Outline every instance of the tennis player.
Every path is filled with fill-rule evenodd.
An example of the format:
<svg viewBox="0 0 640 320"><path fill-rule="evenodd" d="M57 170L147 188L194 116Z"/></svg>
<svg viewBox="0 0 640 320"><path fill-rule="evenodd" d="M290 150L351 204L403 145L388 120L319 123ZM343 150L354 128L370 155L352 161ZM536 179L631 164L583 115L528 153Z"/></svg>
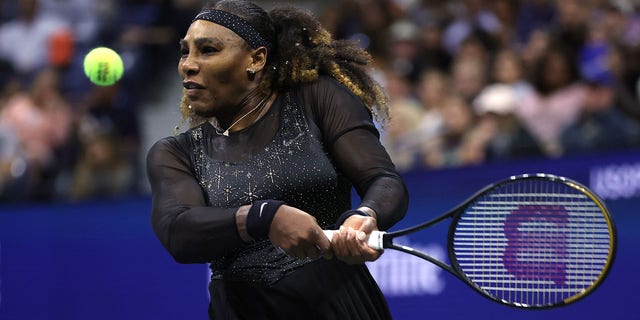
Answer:
<svg viewBox="0 0 640 320"><path fill-rule="evenodd" d="M152 225L161 243L178 263L210 263L211 272L209 318L217 319L387 319L391 317L385 299L364 263L378 259L380 252L368 247L363 240L374 230L386 230L404 217L409 202L405 185L380 142L374 119L384 121L388 116L386 97L380 86L368 74L369 54L352 43L334 40L310 13L293 7L275 8L268 12L251 2L224 0L206 6L193 20L180 45L182 53L177 67L185 90L180 110L190 125L188 131L159 140L149 151L147 163L153 198ZM352 186L358 192L361 202L352 207L351 198ZM340 229L330 243L322 229Z"/></svg>

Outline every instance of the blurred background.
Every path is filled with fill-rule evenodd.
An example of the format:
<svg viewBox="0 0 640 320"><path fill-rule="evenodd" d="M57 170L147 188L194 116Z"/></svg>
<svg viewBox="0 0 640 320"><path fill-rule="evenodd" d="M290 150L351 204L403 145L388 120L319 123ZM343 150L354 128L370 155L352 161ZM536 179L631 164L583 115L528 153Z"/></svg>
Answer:
<svg viewBox="0 0 640 320"><path fill-rule="evenodd" d="M375 62L371 72L383 85L389 95L392 120L382 127L381 139L407 183L411 194L410 214L398 227L414 224L454 206L482 186L512 174L545 172L568 176L594 189L606 202L615 216L621 239L615 271L589 302L554 313L523 313L495 306L441 272L390 254L371 266L398 319L421 319L427 309L452 319L538 319L543 316L549 319L640 319L640 313L632 311L640 301L634 274L640 264L637 209L640 204L640 3L636 0L337 0L329 1L256 1L267 8L288 3L311 10L336 38L353 40L373 54ZM161 248L149 227L150 199L144 164L147 150L156 140L187 128L178 111L182 88L176 71L179 54L178 42L204 2L200 0L0 0L0 319L204 319L206 315L206 267L176 265ZM103 88L89 83L82 69L82 57L95 46L109 46L120 53L125 63L124 77L115 85ZM444 236L437 233L409 240L444 256ZM475 307L458 308L460 297Z"/></svg>

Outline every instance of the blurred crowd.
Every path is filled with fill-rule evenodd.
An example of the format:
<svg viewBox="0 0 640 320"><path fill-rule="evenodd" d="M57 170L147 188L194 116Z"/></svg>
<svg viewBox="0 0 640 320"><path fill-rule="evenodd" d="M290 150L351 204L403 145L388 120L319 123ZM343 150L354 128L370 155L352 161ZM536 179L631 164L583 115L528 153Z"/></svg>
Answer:
<svg viewBox="0 0 640 320"><path fill-rule="evenodd" d="M346 0L322 13L323 21L338 37L357 40L364 44L378 61L377 71L389 94L392 116L382 138L394 161L401 171L448 168L500 161L516 161L522 157L556 157L636 147L640 145L639 77L640 73L640 18L637 1L625 0L396 0L382 1Z"/></svg>
<svg viewBox="0 0 640 320"><path fill-rule="evenodd" d="M400 171L433 170L501 161L515 161L522 157L557 157L573 154L587 154L640 146L640 4L635 0L337 0L288 2L310 7L336 38L356 41L371 53L375 62L374 74L387 90L393 119L383 126L381 139ZM0 201L27 201L82 200L143 193L144 170L139 161L146 151L141 149L140 104L156 94L164 72L175 72L179 39L204 2L200 0L0 0ZM122 55L126 70L124 78L112 87L99 87L87 82L82 69L82 58L90 48L101 45L111 47ZM285 1L257 1L270 5Z"/></svg>
<svg viewBox="0 0 640 320"><path fill-rule="evenodd" d="M175 70L179 38L183 35L191 20L201 7L202 0L116 0L106 1L84 0L0 0L0 202L33 201L76 201L88 199L116 197L140 193L143 189L141 183L144 172L140 165L142 130L140 126L141 106L145 100L157 96L162 76L168 69ZM111 47L122 56L126 70L122 79L113 86L101 87L90 83L84 74L83 59L87 52L97 46Z"/></svg>

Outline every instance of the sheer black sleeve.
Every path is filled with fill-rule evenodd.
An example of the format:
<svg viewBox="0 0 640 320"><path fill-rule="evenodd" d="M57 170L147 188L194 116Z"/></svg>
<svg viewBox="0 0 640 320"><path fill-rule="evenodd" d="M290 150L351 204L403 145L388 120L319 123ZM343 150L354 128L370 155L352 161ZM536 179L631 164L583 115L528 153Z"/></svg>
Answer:
<svg viewBox="0 0 640 320"><path fill-rule="evenodd" d="M379 229L385 230L392 226L405 216L408 205L408 194L404 183L385 149L380 142L379 133L372 120L371 114L361 100L345 87L331 78L322 78L316 83L304 88L302 96L303 104L310 108L315 122L321 131L326 146L338 168L353 184L361 199L361 206L367 206L376 211Z"/></svg>
<svg viewBox="0 0 640 320"><path fill-rule="evenodd" d="M151 222L156 235L175 260L181 263L202 263L210 261L241 245L242 241L238 233L235 220L235 214L238 208L215 208L206 206L203 191L192 173L187 141L184 134L179 136L162 139L152 146L147 155L147 171L152 193L152 205Z"/></svg>

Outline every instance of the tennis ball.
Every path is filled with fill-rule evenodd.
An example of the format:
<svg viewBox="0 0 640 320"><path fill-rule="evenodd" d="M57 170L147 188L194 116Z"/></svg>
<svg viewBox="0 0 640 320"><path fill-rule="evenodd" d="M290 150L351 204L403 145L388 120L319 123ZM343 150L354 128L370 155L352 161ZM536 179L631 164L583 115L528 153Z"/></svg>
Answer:
<svg viewBox="0 0 640 320"><path fill-rule="evenodd" d="M85 56L83 64L85 73L91 82L100 86L108 86L112 85L122 77L124 71L123 62L119 54L110 48L104 47L98 47L93 49Z"/></svg>

